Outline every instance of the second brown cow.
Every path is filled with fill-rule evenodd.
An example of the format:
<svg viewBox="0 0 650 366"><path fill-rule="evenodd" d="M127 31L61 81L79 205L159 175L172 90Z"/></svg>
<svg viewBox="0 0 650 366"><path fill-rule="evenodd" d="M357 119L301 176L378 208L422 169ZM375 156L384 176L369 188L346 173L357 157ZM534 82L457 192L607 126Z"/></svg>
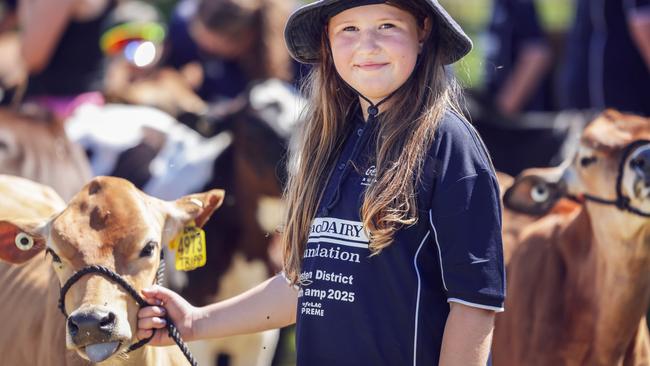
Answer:
<svg viewBox="0 0 650 366"><path fill-rule="evenodd" d="M583 134L578 153L571 161L557 169L538 169L524 172L505 196L505 205L536 214L546 211L562 196L568 195L581 203L570 209L551 213L528 225L521 233L507 265L508 281L506 311L497 317L493 348L494 364L499 366L538 365L650 365L650 339L644 315L650 304L650 119L607 111L587 127Z"/></svg>

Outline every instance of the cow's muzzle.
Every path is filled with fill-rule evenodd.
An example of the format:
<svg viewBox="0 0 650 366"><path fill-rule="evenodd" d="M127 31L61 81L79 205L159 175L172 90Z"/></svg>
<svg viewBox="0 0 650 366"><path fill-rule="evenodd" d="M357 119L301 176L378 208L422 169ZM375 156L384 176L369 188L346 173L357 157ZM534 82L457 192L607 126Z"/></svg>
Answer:
<svg viewBox="0 0 650 366"><path fill-rule="evenodd" d="M638 182L642 182L646 189L650 186L650 153L650 141L646 140L637 140L630 143L624 150L619 165L619 169L616 181L616 194L617 196L615 200L611 200L588 194L583 194L582 198L597 203L616 206L619 210L626 211L641 217L650 218L650 212L644 211L632 205L632 199L625 194L623 187L624 176L628 165L636 173ZM640 198L647 198L645 196Z"/></svg>
<svg viewBox="0 0 650 366"><path fill-rule="evenodd" d="M100 343L109 341L111 338L116 325L116 317L114 313L107 310L97 308L90 311L75 311L69 316L67 324L70 335L75 344L82 345L86 343Z"/></svg>
<svg viewBox="0 0 650 366"><path fill-rule="evenodd" d="M100 275L122 287L135 301L141 307L148 305L144 299L139 295L138 291L121 276L110 269L99 265L91 265L80 270L71 276L61 288L59 303L59 308L67 320L68 332L76 346L92 361L96 363L107 359L119 351L122 344L129 344L131 336L119 335L117 329L118 320L116 315L107 309L100 307L95 307L80 309L68 315L65 308L65 302L66 294L74 284L84 276L90 274ZM151 338L147 338L130 345L125 352L130 352L145 345Z"/></svg>
<svg viewBox="0 0 650 366"><path fill-rule="evenodd" d="M97 265L90 265L80 270L74 274L65 282L60 291L59 308L70 324L70 320L76 313L67 314L65 304L66 294L74 284L84 276L90 274L98 274L117 284L127 292L140 307L150 305L140 296L138 291L119 274L106 267ZM104 313L91 311L89 315L80 316L71 321L76 328L77 336L81 336L80 322L85 327L97 332L97 339L102 340L102 334L114 333L116 317L109 312ZM95 363L106 360L118 352L123 342L116 338L114 334L108 338L108 342L88 344L81 350ZM170 319L166 317L168 334L179 347L189 363L193 366L198 365L188 348L182 340L177 328ZM149 338L142 339L126 347L125 354L140 348L149 342L155 335L155 331ZM156 276L155 282L159 284L163 281L165 266L163 251L160 252L160 264ZM73 330L69 330L71 337ZM114 323L112 327L109 323Z"/></svg>
<svg viewBox="0 0 650 366"><path fill-rule="evenodd" d="M88 359L95 363L104 361L111 356L116 353L125 339L116 334L117 320L116 314L110 311L110 310L98 307L88 309L78 310L70 314L67 323L68 332L74 344L86 355Z"/></svg>

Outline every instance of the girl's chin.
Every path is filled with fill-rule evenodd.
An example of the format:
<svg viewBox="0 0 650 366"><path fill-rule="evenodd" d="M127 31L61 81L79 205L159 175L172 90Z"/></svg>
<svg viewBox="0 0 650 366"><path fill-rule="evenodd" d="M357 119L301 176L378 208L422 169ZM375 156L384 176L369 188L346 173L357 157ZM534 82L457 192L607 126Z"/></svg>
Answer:
<svg viewBox="0 0 650 366"><path fill-rule="evenodd" d="M378 78L361 78L356 80L352 83L350 83L356 90L365 96L369 98L376 96L388 95L399 87L395 82Z"/></svg>

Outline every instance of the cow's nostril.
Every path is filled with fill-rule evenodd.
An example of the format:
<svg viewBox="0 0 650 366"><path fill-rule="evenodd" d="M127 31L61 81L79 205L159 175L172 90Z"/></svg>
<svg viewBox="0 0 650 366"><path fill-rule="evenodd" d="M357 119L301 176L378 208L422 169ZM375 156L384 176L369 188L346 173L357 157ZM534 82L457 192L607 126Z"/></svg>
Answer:
<svg viewBox="0 0 650 366"><path fill-rule="evenodd" d="M108 315L101 319L100 326L101 329L105 329L114 327L116 318L114 313L110 312L109 311Z"/></svg>
<svg viewBox="0 0 650 366"><path fill-rule="evenodd" d="M116 315L108 311L96 309L95 311L74 313L68 319L69 330L68 331L70 335L76 343L98 343L105 342L115 330L116 324Z"/></svg>
<svg viewBox="0 0 650 366"><path fill-rule="evenodd" d="M74 322L72 318L69 318L68 321L68 327L70 335L73 337L77 336L79 329L77 325Z"/></svg>

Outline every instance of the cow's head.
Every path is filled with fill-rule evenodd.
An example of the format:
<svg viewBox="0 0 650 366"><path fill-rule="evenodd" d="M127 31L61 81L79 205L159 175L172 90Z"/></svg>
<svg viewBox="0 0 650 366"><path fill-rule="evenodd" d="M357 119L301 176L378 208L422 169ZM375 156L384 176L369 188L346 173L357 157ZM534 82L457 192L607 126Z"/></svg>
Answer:
<svg viewBox="0 0 650 366"><path fill-rule="evenodd" d="M168 243L187 225L192 221L201 227L223 200L223 191L217 190L186 196L175 201L163 201L149 196L138 190L129 181L110 177L99 177L91 181L69 203L66 208L48 220L0 221L0 256L3 260L15 263L23 262L45 250L62 285L76 272L90 265L104 266L119 274L138 291L154 282L159 265L161 248ZM92 362L100 362L123 352L135 341L137 303L117 284L95 273L88 273L72 285L65 298L65 310L69 317L66 324L67 346Z"/></svg>
<svg viewBox="0 0 650 366"><path fill-rule="evenodd" d="M575 198L580 202L589 202L589 210L616 210L621 214L613 216L611 211L605 215L610 220L620 220L628 225L647 221L642 213L650 213L650 119L609 110L602 114L587 127L582 135L579 147L574 157L558 168L544 169L531 169L522 173L504 197L504 203L512 209L538 215L548 212L561 197L567 196Z"/></svg>

